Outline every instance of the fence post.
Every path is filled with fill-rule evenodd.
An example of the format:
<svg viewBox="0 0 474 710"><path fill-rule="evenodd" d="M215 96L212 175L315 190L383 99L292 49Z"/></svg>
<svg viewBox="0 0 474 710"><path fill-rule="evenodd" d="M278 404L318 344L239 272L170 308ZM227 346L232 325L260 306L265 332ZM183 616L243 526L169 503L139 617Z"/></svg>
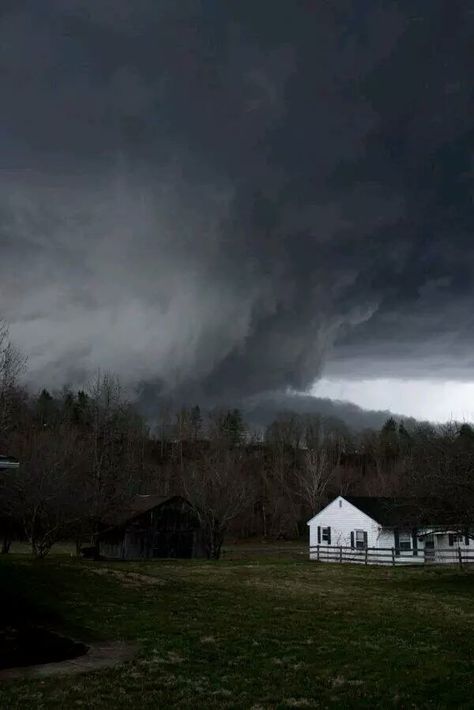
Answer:
<svg viewBox="0 0 474 710"><path fill-rule="evenodd" d="M342 562L342 546L340 546L340 551L339 560L341 564Z"/></svg>
<svg viewBox="0 0 474 710"><path fill-rule="evenodd" d="M317 561L321 560L320 559L320 547L321 546L317 545Z"/></svg>
<svg viewBox="0 0 474 710"><path fill-rule="evenodd" d="M458 545L458 554L459 564L462 569L463 562L462 557L462 555L461 549Z"/></svg>
<svg viewBox="0 0 474 710"><path fill-rule="evenodd" d="M365 550L365 563L367 566L368 560L368 547L366 547Z"/></svg>
<svg viewBox="0 0 474 710"><path fill-rule="evenodd" d="M392 547L392 565L395 565L395 549L396 548Z"/></svg>

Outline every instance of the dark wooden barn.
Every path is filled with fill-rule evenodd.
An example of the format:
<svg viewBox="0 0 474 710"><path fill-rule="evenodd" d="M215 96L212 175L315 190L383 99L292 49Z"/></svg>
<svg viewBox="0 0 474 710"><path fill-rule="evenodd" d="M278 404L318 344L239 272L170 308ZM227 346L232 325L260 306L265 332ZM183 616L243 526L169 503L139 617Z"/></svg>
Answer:
<svg viewBox="0 0 474 710"><path fill-rule="evenodd" d="M108 522L98 537L98 552L101 557L119 559L170 558L201 558L207 556L204 534L193 506L185 499L179 496L167 497L148 495L135 496L127 508L119 512Z"/></svg>

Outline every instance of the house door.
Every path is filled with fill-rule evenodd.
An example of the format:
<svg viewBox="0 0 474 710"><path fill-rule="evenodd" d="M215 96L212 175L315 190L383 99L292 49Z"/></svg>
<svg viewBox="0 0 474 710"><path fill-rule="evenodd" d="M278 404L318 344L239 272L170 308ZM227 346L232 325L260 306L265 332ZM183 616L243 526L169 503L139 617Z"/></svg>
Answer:
<svg viewBox="0 0 474 710"><path fill-rule="evenodd" d="M424 546L424 558L425 562L430 563L434 562L435 560L434 539L434 535L426 536Z"/></svg>

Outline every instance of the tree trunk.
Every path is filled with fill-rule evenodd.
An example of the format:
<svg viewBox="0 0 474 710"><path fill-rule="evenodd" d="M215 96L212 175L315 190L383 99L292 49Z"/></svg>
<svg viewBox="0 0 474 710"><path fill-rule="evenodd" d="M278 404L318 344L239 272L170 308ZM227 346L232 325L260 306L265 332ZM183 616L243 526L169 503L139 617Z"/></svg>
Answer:
<svg viewBox="0 0 474 710"><path fill-rule="evenodd" d="M4 555L4 554L8 554L11 546L12 541L11 538L8 533L5 533L2 544L1 554Z"/></svg>
<svg viewBox="0 0 474 710"><path fill-rule="evenodd" d="M208 555L209 559L217 560L220 559L221 551L222 546L224 537L224 532L218 528L212 528L210 531L209 547L209 551Z"/></svg>
<svg viewBox="0 0 474 710"><path fill-rule="evenodd" d="M49 552L51 548L53 543L45 537L38 539L34 538L32 542L32 548L34 556L41 559L45 558Z"/></svg>

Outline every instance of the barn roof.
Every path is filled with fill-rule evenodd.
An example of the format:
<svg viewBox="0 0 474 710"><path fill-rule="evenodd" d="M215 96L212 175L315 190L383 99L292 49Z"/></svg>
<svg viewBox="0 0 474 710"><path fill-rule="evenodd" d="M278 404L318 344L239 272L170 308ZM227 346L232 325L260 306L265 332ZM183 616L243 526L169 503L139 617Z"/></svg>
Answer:
<svg viewBox="0 0 474 710"><path fill-rule="evenodd" d="M453 512L446 504L435 498L404 498L369 496L362 497L356 496L343 496L346 500L384 527L431 525L444 525L453 523Z"/></svg>
<svg viewBox="0 0 474 710"><path fill-rule="evenodd" d="M159 506L165 502L181 496L171 495L166 496L156 495L140 495L135 496L125 504L105 517L102 522L110 527L120 527L140 515Z"/></svg>

